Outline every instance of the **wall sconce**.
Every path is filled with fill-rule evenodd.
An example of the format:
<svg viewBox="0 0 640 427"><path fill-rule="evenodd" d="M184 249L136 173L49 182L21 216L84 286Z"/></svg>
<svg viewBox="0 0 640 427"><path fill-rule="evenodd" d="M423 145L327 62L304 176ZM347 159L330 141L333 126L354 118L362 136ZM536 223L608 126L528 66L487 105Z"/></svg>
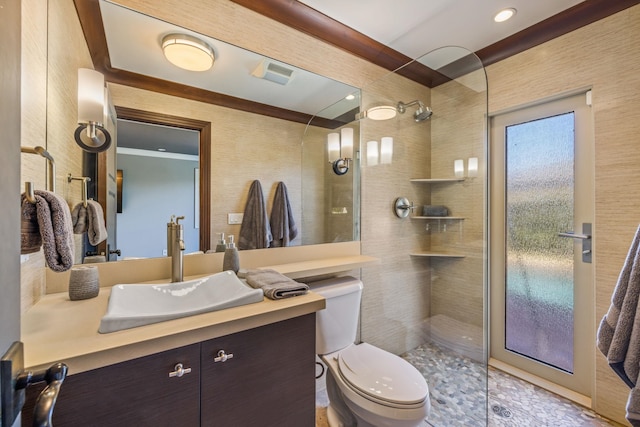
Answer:
<svg viewBox="0 0 640 427"><path fill-rule="evenodd" d="M393 137L381 137L380 156L380 164L392 164L393 148Z"/></svg>
<svg viewBox="0 0 640 427"><path fill-rule="evenodd" d="M328 159L332 166L333 170L336 175L343 175L347 173L353 158L353 128L344 128L340 130L340 134L336 133L332 133L328 134L327 143L328 155Z"/></svg>
<svg viewBox="0 0 640 427"><path fill-rule="evenodd" d="M78 123L79 125L74 134L75 141L84 150L90 152L101 152L107 150L111 144L111 137L108 131L104 127L106 113L108 106L106 102L106 89L104 83L104 76L100 73L92 69L79 68L78 71Z"/></svg>
<svg viewBox="0 0 640 427"><path fill-rule="evenodd" d="M461 159L459 159L454 161L454 173L456 178L463 178L464 176L464 161Z"/></svg>
<svg viewBox="0 0 640 427"><path fill-rule="evenodd" d="M378 165L379 161L378 141L373 140L367 142L367 166L373 166Z"/></svg>
<svg viewBox="0 0 640 427"><path fill-rule="evenodd" d="M468 158L468 170L467 168L468 173L468 177L477 177L478 173L478 158L476 157L471 157L473 158Z"/></svg>

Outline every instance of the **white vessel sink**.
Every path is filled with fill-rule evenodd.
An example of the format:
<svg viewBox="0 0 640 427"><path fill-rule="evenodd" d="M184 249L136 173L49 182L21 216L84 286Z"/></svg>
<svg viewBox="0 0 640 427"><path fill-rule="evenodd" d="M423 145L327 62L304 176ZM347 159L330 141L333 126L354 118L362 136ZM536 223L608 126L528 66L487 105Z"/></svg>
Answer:
<svg viewBox="0 0 640 427"><path fill-rule="evenodd" d="M142 284L119 284L112 287L106 314L100 322L99 333L107 333L203 313L259 302L263 301L263 291L259 289L254 289L242 281L231 271L227 271L193 280L158 285Z"/></svg>

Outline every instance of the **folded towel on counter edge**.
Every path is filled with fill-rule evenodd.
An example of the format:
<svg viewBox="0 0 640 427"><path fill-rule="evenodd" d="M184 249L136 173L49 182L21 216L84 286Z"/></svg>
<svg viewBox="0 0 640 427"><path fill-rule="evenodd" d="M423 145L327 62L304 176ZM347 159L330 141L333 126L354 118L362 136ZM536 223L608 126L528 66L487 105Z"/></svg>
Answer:
<svg viewBox="0 0 640 427"><path fill-rule="evenodd" d="M268 248L272 240L272 236L266 209L265 202L261 185L258 180L254 180L250 187L237 243L239 249L257 249Z"/></svg>
<svg viewBox="0 0 640 427"><path fill-rule="evenodd" d="M36 218L40 236L42 242L45 259L50 269L57 272L62 272L71 268L74 261L74 244L72 235L73 229L70 210L64 199L49 191L35 190L36 203L32 204L27 200L25 195L22 196L22 211L23 223L29 218ZM35 244L33 240L21 242L26 246ZM29 237L33 237L33 230L30 229ZM33 226L33 221L29 220L29 226Z"/></svg>
<svg viewBox="0 0 640 427"><path fill-rule="evenodd" d="M87 206L85 207L83 203L79 203L73 208L72 213L73 232L76 234L82 234L86 232L88 237L89 243L94 246L105 240L108 236L105 225L102 206L97 202L93 200L87 200Z"/></svg>
<svg viewBox="0 0 640 427"><path fill-rule="evenodd" d="M290 241L294 240L298 233L288 195L287 187L283 182L279 182L277 186L273 202L270 218L270 223L273 240L270 247L284 247L289 246Z"/></svg>
<svg viewBox="0 0 640 427"><path fill-rule="evenodd" d="M250 286L257 289L262 289L265 296L271 299L281 299L306 294L309 289L308 285L293 280L272 269L247 270L245 274L245 279Z"/></svg>
<svg viewBox="0 0 640 427"><path fill-rule="evenodd" d="M638 303L640 294L640 226L637 230L616 284L608 311L601 321L597 334L597 345L600 351L605 355L610 366L631 389L627 403L627 420L634 426L640 426L640 393L638 379L640 372L640 316Z"/></svg>

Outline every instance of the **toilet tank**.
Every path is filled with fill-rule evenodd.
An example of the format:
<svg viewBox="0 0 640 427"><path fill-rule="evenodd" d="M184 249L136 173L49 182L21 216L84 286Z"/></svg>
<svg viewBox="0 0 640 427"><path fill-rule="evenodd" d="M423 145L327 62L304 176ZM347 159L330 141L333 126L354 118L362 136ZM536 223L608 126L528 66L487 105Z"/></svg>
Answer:
<svg viewBox="0 0 640 427"><path fill-rule="evenodd" d="M344 276L316 282L308 284L312 291L321 295L326 299L326 309L316 312L316 353L322 355L332 353L353 344L356 338L361 297L363 286L362 281L350 276Z"/></svg>

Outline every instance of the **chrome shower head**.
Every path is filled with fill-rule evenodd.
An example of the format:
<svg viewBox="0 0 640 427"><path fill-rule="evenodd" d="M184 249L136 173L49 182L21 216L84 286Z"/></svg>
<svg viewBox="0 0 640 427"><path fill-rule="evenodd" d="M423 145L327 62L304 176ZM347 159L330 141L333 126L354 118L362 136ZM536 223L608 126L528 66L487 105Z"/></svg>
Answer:
<svg viewBox="0 0 640 427"><path fill-rule="evenodd" d="M405 112L407 107L418 104L418 108L415 112L413 116L414 117L414 121L418 123L426 120L430 118L433 113L429 107L424 105L421 101L417 100L408 103L398 102L397 107L397 111L401 114Z"/></svg>

